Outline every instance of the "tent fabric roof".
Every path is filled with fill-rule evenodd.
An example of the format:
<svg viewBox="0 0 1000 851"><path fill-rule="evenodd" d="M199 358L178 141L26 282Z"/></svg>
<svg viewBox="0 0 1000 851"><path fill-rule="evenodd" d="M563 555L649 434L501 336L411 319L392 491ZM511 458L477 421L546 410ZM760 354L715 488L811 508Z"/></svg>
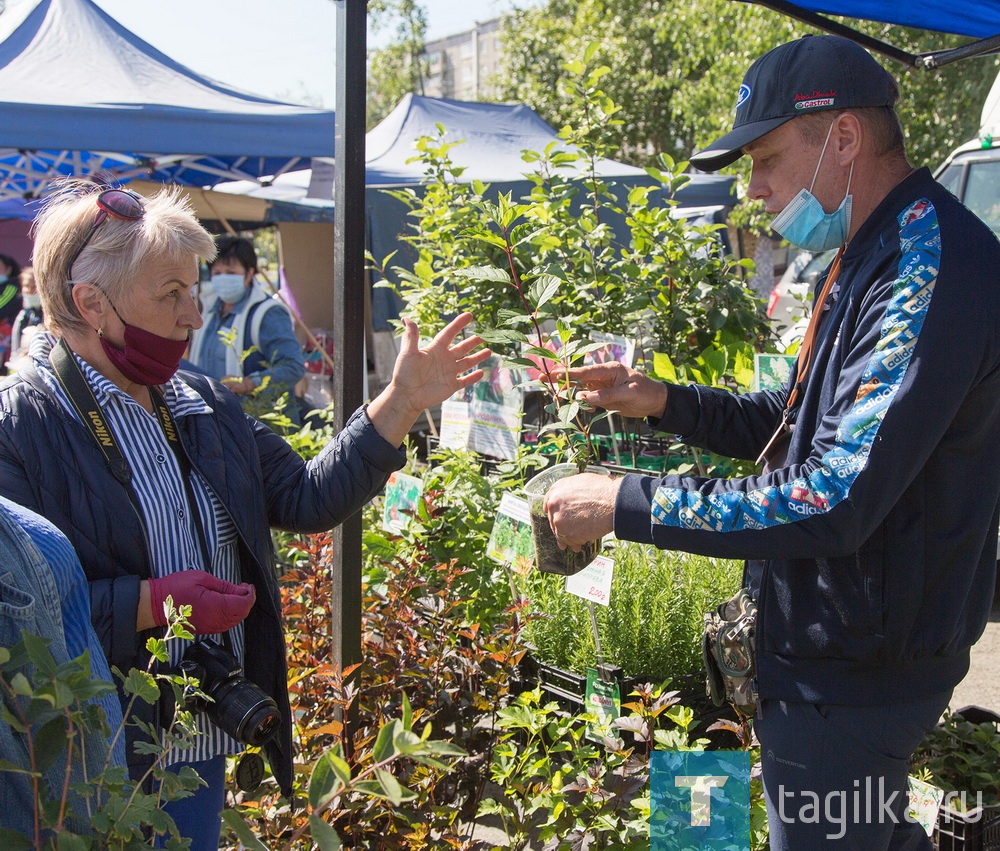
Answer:
<svg viewBox="0 0 1000 851"><path fill-rule="evenodd" d="M463 141L448 152L455 166L468 168L475 178L487 182L519 179L529 168L520 155L524 149L542 152L549 143L558 142L554 129L527 105L468 102L407 94L386 118L366 135L366 185L373 186L406 184L420 181L424 167L407 161L416 155L415 141L422 136L436 137L438 123L446 129L446 141ZM645 174L644 170L603 158L598 164L597 171L602 176L637 176Z"/></svg>
<svg viewBox="0 0 1000 851"><path fill-rule="evenodd" d="M124 178L140 175L187 185L207 186L224 179L251 178L307 166L310 156L333 156L335 127L334 112L281 103L244 92L202 76L171 59L116 22L90 0L29 0L9 5L0 19L0 94L0 198L38 194L54 174L92 174L106 169Z"/></svg>
<svg viewBox="0 0 1000 851"><path fill-rule="evenodd" d="M945 33L963 35L975 38L986 38L1000 33L1000 0L902 0L793 0L794 4L808 11L884 22Z"/></svg>

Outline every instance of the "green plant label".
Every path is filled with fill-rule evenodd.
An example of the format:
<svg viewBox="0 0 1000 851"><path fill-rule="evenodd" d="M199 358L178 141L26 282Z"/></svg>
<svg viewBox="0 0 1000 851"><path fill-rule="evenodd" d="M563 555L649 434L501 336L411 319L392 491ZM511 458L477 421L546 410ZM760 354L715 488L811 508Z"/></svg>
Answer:
<svg viewBox="0 0 1000 851"><path fill-rule="evenodd" d="M502 496L487 548L487 557L503 564L509 564L519 575L526 575L530 570L534 562L534 551L530 519L530 511L528 501L506 491Z"/></svg>
<svg viewBox="0 0 1000 851"><path fill-rule="evenodd" d="M482 380L461 390L442 404L441 415L440 444L442 448L465 449L505 460L512 460L516 457L520 434L523 395L519 385L523 377L520 372L502 366L500 358L495 356L481 364L485 374Z"/></svg>
<svg viewBox="0 0 1000 851"><path fill-rule="evenodd" d="M463 450L468 449L471 426L471 411L470 404L462 398L454 397L442 403L441 408L441 421L439 435L439 444L441 448Z"/></svg>
<svg viewBox="0 0 1000 851"><path fill-rule="evenodd" d="M588 723L585 737L591 741L600 742L602 737L610 735L613 722L621 716L621 695L618 681L601 681L598 671L593 668L588 668L585 698L585 711L597 717L597 721Z"/></svg>
<svg viewBox="0 0 1000 851"><path fill-rule="evenodd" d="M938 814L944 795L944 790L910 775L908 781L909 815L923 827L928 836L932 835L937 822Z"/></svg>
<svg viewBox="0 0 1000 851"><path fill-rule="evenodd" d="M788 380L796 359L795 355L756 353L754 357L754 390L781 390Z"/></svg>
<svg viewBox="0 0 1000 851"><path fill-rule="evenodd" d="M386 483L383 514L383 527L387 532L398 534L406 529L417 510L417 505L422 489L422 482L419 478L399 472L393 472Z"/></svg>

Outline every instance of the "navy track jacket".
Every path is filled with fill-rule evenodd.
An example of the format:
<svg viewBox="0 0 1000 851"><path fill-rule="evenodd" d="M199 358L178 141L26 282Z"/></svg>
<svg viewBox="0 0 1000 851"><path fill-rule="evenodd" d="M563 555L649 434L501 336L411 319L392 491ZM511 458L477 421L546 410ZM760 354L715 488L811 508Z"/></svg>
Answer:
<svg viewBox="0 0 1000 851"><path fill-rule="evenodd" d="M840 278L817 336L817 346L783 467L765 474L733 479L625 477L616 503L615 530L617 537L717 557L748 558L748 583L758 601L758 685L761 698L860 705L914 700L955 686L968 670L968 649L984 630L993 598L1000 489L1000 244L990 230L922 169L902 181L863 224L843 255ZM755 459L777 427L788 393L763 391L739 396L716 388L670 386L666 411L655 427L729 457Z"/></svg>

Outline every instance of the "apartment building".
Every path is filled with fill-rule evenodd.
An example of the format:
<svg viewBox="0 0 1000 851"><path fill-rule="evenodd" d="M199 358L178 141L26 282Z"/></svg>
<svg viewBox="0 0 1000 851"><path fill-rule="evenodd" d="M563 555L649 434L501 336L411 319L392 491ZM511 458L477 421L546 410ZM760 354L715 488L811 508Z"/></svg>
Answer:
<svg viewBox="0 0 1000 851"><path fill-rule="evenodd" d="M427 43L425 49L427 77L424 83L424 94L429 96L471 101L490 100L496 96L495 77L499 63L501 18L496 18L476 25L473 29Z"/></svg>

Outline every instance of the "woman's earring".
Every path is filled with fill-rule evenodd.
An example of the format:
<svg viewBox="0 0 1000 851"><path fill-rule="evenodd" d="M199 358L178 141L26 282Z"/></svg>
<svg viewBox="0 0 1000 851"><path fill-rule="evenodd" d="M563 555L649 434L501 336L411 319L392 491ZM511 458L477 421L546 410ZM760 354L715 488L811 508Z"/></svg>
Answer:
<svg viewBox="0 0 1000 851"><path fill-rule="evenodd" d="M101 327L97 329L97 333L99 338L103 338L103 327Z"/></svg>

